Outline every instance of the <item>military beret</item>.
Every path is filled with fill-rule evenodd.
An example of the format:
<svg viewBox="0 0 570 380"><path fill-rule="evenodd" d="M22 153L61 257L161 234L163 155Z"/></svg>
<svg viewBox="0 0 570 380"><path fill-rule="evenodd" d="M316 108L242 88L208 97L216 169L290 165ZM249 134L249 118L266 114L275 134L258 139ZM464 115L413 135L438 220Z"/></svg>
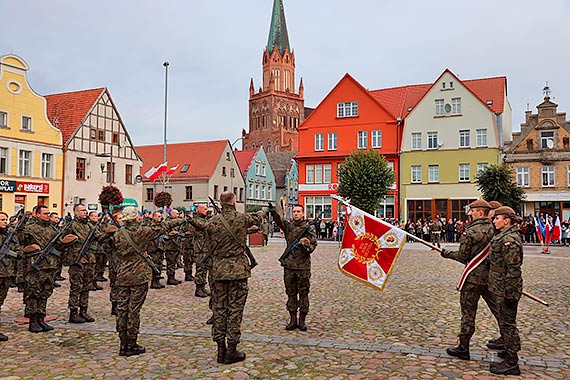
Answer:
<svg viewBox="0 0 570 380"><path fill-rule="evenodd" d="M516 215L514 211L511 207L505 206L501 206L494 210L495 215L506 215L510 217Z"/></svg>
<svg viewBox="0 0 570 380"><path fill-rule="evenodd" d="M492 207L484 200L477 200L469 204L469 207L472 208L485 208L489 209Z"/></svg>
<svg viewBox="0 0 570 380"><path fill-rule="evenodd" d="M491 208L492 209L496 209L503 206L502 205L500 202L496 201L490 201L489 204Z"/></svg>

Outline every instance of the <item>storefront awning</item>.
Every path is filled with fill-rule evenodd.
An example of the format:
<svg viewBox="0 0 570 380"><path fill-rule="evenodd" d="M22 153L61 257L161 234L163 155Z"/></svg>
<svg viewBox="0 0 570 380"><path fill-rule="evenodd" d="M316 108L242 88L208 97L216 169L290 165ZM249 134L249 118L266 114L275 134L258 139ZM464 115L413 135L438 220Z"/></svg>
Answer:
<svg viewBox="0 0 570 380"><path fill-rule="evenodd" d="M525 202L529 202L562 201L566 201L564 202L570 201L570 192L550 192L546 191L538 193L530 192L526 193Z"/></svg>

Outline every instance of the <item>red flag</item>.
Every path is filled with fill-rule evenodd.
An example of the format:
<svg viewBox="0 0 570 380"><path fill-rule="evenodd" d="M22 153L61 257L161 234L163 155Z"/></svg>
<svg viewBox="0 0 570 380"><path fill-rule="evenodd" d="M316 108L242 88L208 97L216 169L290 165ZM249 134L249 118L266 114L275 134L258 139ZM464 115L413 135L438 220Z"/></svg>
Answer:
<svg viewBox="0 0 570 380"><path fill-rule="evenodd" d="M166 173L168 175L173 175L176 171L179 165L177 165L167 170Z"/></svg>
<svg viewBox="0 0 570 380"><path fill-rule="evenodd" d="M552 230L551 237L551 241L560 241L561 237L561 228L560 219L558 215L555 215Z"/></svg>
<svg viewBox="0 0 570 380"><path fill-rule="evenodd" d="M353 206L347 206L345 229L338 264L340 270L346 275L379 290L383 289L399 254L406 240L406 236L404 231L377 218Z"/></svg>
<svg viewBox="0 0 570 380"><path fill-rule="evenodd" d="M550 223L550 219L547 213L545 216L545 243L546 247L548 247L552 239L551 238L551 231L552 227Z"/></svg>
<svg viewBox="0 0 570 380"><path fill-rule="evenodd" d="M157 170L154 166L150 169L144 174L145 178L149 179L156 171Z"/></svg>
<svg viewBox="0 0 570 380"><path fill-rule="evenodd" d="M154 173L153 173L148 177L147 177L150 181L154 181L155 180L161 175L166 172L167 168L167 162L163 162L165 163L160 164Z"/></svg>

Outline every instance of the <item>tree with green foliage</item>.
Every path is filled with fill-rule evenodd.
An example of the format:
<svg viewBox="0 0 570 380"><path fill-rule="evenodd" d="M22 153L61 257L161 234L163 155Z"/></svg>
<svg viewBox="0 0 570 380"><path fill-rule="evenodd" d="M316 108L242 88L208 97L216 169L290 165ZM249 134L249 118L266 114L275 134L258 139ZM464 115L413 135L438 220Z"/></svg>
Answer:
<svg viewBox="0 0 570 380"><path fill-rule="evenodd" d="M388 162L383 155L372 149L368 150L359 150L347 157L338 170L339 185L338 190L339 195L346 198L350 198L351 204L373 215L379 206L382 200L390 191L395 179L394 171L388 166Z"/></svg>
<svg viewBox="0 0 570 380"><path fill-rule="evenodd" d="M478 190L482 192L483 198L487 201L499 201L502 205L512 207L515 211L522 212L525 195L523 188L517 185L513 169L504 164L500 165L490 165L484 170L478 173L476 180Z"/></svg>

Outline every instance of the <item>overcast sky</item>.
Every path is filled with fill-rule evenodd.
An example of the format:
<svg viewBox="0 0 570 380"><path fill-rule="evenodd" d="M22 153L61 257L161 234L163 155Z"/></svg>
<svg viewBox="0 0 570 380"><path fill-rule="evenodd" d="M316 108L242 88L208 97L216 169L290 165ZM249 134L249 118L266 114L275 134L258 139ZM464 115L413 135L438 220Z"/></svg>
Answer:
<svg viewBox="0 0 570 380"><path fill-rule="evenodd" d="M72 0L3 0L0 6L3 33L0 39L0 55L11 53L21 56L31 66L27 76L35 91L42 95L107 86L135 145L161 144L163 137L165 61L169 61L167 137L169 142L201 141L219 139L235 140L248 125L249 82L252 77L257 90L261 82L261 56L267 42L273 0L129 0L99 0L95 2ZM518 130L528 103L534 112L543 97L542 90L547 80L560 111L570 113L570 0L489 0L399 0L284 0L289 39L296 56L296 89L302 76L304 82L306 106L315 108L347 71L366 88L372 89L432 82L448 67L461 79L507 76L508 95L513 111L513 129Z"/></svg>

